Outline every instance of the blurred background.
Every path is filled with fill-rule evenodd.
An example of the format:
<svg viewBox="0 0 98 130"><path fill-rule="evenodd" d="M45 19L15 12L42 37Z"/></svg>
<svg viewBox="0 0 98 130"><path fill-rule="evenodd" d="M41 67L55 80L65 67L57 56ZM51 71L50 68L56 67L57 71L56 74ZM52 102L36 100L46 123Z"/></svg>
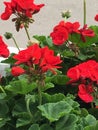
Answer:
<svg viewBox="0 0 98 130"><path fill-rule="evenodd" d="M45 5L40 11L39 13L34 15L33 17L35 21L29 28L29 32L31 37L34 35L49 35L52 31L54 26L59 23L62 19L61 14L62 11L67 10L71 10L71 18L68 19L68 21L75 22L75 21L79 21L81 24L82 27L83 23L83 0L35 0L35 3L38 4L44 3ZM2 35L6 32L10 32L13 33L14 36L17 41L18 45L23 48L24 47L26 47L27 41L28 41L26 36L25 33L24 29L22 29L18 32L16 32L14 23L12 22L11 21L11 20L13 16L11 16L9 20L6 21L0 20L0 35ZM87 2L87 24L89 25L93 24L97 24L98 26L98 22L95 22L94 19L95 14L97 14L98 12L98 0L86 0ZM4 11L5 7L3 3L5 1L11 1L9 0L0 0L0 14ZM14 45L12 40L7 40L4 38L8 46L14 47L16 45Z"/></svg>

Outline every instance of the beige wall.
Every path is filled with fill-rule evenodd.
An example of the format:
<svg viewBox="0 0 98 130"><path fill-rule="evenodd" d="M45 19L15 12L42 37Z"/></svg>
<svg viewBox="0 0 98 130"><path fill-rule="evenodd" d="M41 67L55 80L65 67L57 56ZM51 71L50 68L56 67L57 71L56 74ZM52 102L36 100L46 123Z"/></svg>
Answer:
<svg viewBox="0 0 98 130"><path fill-rule="evenodd" d="M35 3L45 3L45 7L43 7L39 13L34 16L35 21L34 24L30 26L30 34L31 36L36 34L41 35L50 35L48 34L52 31L53 27L54 26L61 20L62 20L61 16L61 12L64 10L70 9L72 12L72 17L68 20L73 22L76 21L82 22L81 23L82 26L83 22L83 0L35 0ZM0 35L2 35L6 32L12 32L16 38L20 47L25 47L26 45L27 39L25 37L25 33L23 28L18 34L15 30L14 23L11 22L11 17L10 20L6 21L4 21L0 20ZM98 23L94 21L94 17L97 12L98 14L98 0L87 0L87 24L97 24L98 26ZM0 0L0 15L4 8L3 1L11 1L9 0ZM12 40L6 40L9 46L14 46Z"/></svg>

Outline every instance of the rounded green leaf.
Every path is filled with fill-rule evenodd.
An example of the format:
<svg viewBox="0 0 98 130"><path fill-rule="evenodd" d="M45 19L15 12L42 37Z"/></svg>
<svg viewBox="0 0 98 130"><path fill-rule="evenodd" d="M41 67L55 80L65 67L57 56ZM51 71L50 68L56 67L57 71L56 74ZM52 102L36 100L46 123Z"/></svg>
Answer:
<svg viewBox="0 0 98 130"><path fill-rule="evenodd" d="M47 103L43 105L38 106L39 110L41 111L43 116L49 120L51 122L53 122L59 120L59 118L63 117L61 116L65 116L65 115L70 113L72 109L72 108L68 103L64 101L59 101L61 102L53 103Z"/></svg>

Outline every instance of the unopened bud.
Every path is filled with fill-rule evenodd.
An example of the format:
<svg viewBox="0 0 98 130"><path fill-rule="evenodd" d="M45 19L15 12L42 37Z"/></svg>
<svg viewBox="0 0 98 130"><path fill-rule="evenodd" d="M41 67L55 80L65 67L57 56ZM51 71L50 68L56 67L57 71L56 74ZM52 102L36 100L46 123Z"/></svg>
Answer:
<svg viewBox="0 0 98 130"><path fill-rule="evenodd" d="M34 38L31 38L33 39L28 41L28 45L30 46L36 43L37 44L39 44L39 41Z"/></svg>
<svg viewBox="0 0 98 130"><path fill-rule="evenodd" d="M71 10L66 10L62 12L62 17L68 19L70 16L71 18Z"/></svg>
<svg viewBox="0 0 98 130"><path fill-rule="evenodd" d="M12 33L8 32L7 31L4 35L6 39L11 39L13 37Z"/></svg>

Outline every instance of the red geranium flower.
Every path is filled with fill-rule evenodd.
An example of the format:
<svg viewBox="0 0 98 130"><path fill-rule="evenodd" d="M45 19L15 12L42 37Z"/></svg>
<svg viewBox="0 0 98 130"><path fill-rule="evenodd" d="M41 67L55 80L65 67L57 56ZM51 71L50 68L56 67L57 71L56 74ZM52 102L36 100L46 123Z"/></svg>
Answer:
<svg viewBox="0 0 98 130"><path fill-rule="evenodd" d="M3 58L7 58L9 55L9 51L6 44L4 42L2 38L2 36L0 36L0 56L5 57Z"/></svg>
<svg viewBox="0 0 98 130"><path fill-rule="evenodd" d="M45 72L49 70L53 72L55 74L54 68L59 68L61 67L57 65L59 64L63 61L62 60L61 61L59 56L54 56L54 54L53 50L51 50L47 47L43 47L45 48L42 48L41 52L42 50L42 54L40 66L43 72Z"/></svg>
<svg viewBox="0 0 98 130"><path fill-rule="evenodd" d="M93 89L91 85L80 84L79 87L78 95L84 102L88 103L93 101L93 96L91 95L93 91Z"/></svg>
<svg viewBox="0 0 98 130"><path fill-rule="evenodd" d="M94 31L91 29L86 27L88 26L86 25L85 24L83 28L79 30L81 37L82 41L85 42L86 42L86 37L94 37L95 35Z"/></svg>
<svg viewBox="0 0 98 130"><path fill-rule="evenodd" d="M14 55L13 57L16 61L17 60L15 64L19 64L28 62L30 59L30 52L28 52L28 49L23 50L19 51L19 53Z"/></svg>
<svg viewBox="0 0 98 130"><path fill-rule="evenodd" d="M93 18L98 22L98 14L96 14L97 15Z"/></svg>
<svg viewBox="0 0 98 130"><path fill-rule="evenodd" d="M78 29L80 25L79 22L73 22L75 23L61 21L58 25L54 27L53 31L50 35L52 38L54 44L57 45L61 45L68 40L69 34L75 33L79 33Z"/></svg>
<svg viewBox="0 0 98 130"><path fill-rule="evenodd" d="M30 53L30 57L33 64L39 64L39 61L41 57L41 49L38 44L33 44L35 45L29 46L27 50L28 50L28 53Z"/></svg>
<svg viewBox="0 0 98 130"><path fill-rule="evenodd" d="M79 22L73 22L75 23L67 22L66 21L65 26L66 28L70 34L75 33L79 33L79 30L78 30L80 26Z"/></svg>
<svg viewBox="0 0 98 130"><path fill-rule="evenodd" d="M13 76L17 76L21 75L25 73L25 70L19 66L14 66L16 67L12 67L11 72Z"/></svg>
<svg viewBox="0 0 98 130"><path fill-rule="evenodd" d="M14 13L14 8L13 10L12 3L10 2L4 2L5 6L6 6L5 11L6 12L2 13L1 18L2 20L6 20L10 18L9 17L13 14L11 13Z"/></svg>
<svg viewBox="0 0 98 130"><path fill-rule="evenodd" d="M60 25L55 26L52 33L50 35L52 38L54 44L57 45L62 45L67 39L68 41L68 32L66 28L62 25L58 24Z"/></svg>
<svg viewBox="0 0 98 130"><path fill-rule="evenodd" d="M41 54L40 49L38 45L39 44L35 44L33 45L28 47L27 49L19 51L19 53L14 55L13 58L17 60L16 63L16 64L27 63L30 61L32 61L32 64L34 64L38 63L39 58L40 60Z"/></svg>
<svg viewBox="0 0 98 130"><path fill-rule="evenodd" d="M80 74L79 68L77 66L75 67L70 68L67 72L67 76L73 80L75 81L79 79L81 75Z"/></svg>

